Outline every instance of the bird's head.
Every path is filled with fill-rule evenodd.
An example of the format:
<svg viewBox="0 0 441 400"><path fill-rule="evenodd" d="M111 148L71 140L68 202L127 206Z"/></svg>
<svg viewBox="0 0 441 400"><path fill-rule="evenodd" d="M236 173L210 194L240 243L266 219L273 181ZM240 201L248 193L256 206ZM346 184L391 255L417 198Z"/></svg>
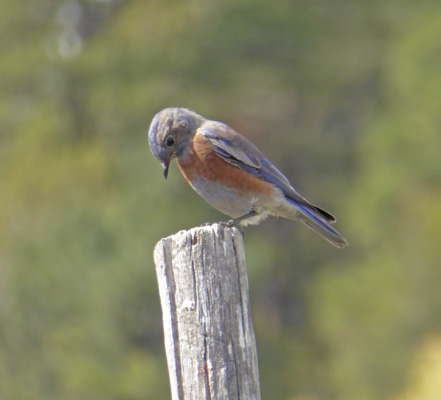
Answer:
<svg viewBox="0 0 441 400"><path fill-rule="evenodd" d="M165 178L167 178L169 165L173 158L184 156L188 150L196 130L200 127L206 119L190 110L182 108L166 108L155 115L152 121L149 129L148 138L150 147L153 154L162 164Z"/></svg>

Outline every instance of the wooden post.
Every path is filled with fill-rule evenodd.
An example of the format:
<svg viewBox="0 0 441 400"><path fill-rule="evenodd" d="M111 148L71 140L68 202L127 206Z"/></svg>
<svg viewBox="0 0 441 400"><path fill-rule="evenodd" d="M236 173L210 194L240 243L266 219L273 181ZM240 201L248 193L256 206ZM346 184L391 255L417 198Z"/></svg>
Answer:
<svg viewBox="0 0 441 400"><path fill-rule="evenodd" d="M260 399L257 351L250 313L248 283L242 233L236 228L228 228L218 224L214 224L178 233L162 240L155 247L154 255L162 308L165 342L173 400L238 399Z"/></svg>

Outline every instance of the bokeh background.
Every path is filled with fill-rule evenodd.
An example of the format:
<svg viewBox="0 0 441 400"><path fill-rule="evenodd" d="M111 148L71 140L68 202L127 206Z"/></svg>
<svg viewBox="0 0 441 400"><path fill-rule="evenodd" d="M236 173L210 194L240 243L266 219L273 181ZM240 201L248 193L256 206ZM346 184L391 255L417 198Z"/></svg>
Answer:
<svg viewBox="0 0 441 400"><path fill-rule="evenodd" d="M258 346L263 399L312 400L441 400L441 2L434 0L346 1L144 0L3 0L0 23L0 399L4 400L107 400L170 399L170 391L163 344L161 312L152 256L153 247L160 238L205 222L227 219L194 194L173 164L166 182L160 165L151 154L145 136L154 113L167 106L188 107L211 119L228 123L257 144L307 198L338 216L337 228L350 240L351 247L339 251L302 225L274 218L246 231L245 237L254 323Z"/></svg>

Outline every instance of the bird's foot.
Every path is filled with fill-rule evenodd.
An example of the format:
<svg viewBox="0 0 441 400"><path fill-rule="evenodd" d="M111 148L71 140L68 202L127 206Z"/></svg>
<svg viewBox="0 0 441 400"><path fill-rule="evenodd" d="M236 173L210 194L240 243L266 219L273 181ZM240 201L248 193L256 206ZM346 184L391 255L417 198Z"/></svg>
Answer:
<svg viewBox="0 0 441 400"><path fill-rule="evenodd" d="M240 225L240 221L238 221L234 219L233 219L229 221L224 221L217 223L221 226L225 228L237 228L240 232L243 237L244 235L243 227Z"/></svg>
<svg viewBox="0 0 441 400"><path fill-rule="evenodd" d="M228 221L225 221L219 222L219 225L230 228L232 227L239 226L239 221L234 220L236 219L232 219Z"/></svg>
<svg viewBox="0 0 441 400"><path fill-rule="evenodd" d="M210 226L214 223L208 222L201 224L200 227L205 227Z"/></svg>

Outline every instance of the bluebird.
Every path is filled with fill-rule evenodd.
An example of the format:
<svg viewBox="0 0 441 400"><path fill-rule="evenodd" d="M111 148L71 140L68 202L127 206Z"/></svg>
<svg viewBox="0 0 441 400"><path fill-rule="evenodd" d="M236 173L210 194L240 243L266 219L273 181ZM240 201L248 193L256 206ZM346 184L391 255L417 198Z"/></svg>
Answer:
<svg viewBox="0 0 441 400"><path fill-rule="evenodd" d="M225 124L207 119L188 109L182 108L166 108L158 113L153 119L149 128L148 139L152 153L162 164L165 178L167 178L170 162L175 158L182 174L195 191L216 209L233 218L227 224L228 226L256 224L268 216L281 217L302 222L335 246L341 248L349 244L347 240L330 225L336 222L336 218L326 211L312 204L297 192L286 177L264 156L256 146L243 136Z"/></svg>

